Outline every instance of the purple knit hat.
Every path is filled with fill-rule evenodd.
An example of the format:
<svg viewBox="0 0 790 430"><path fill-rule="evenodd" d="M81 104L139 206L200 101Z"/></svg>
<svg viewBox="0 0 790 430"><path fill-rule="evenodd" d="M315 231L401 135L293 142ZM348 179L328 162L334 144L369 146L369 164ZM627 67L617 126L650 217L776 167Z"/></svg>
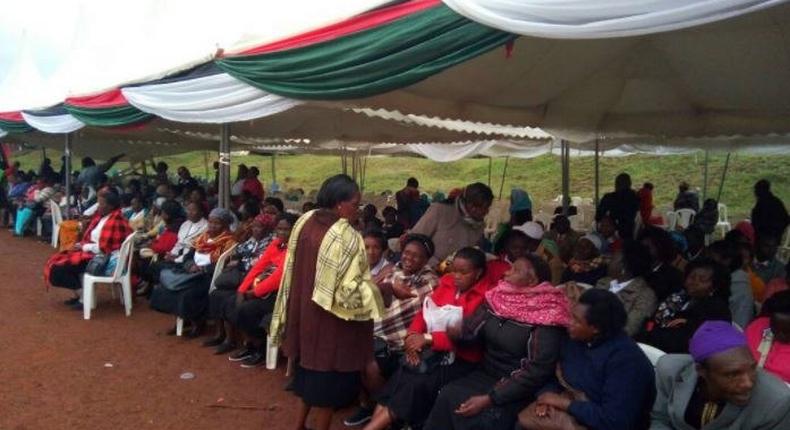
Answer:
<svg viewBox="0 0 790 430"><path fill-rule="evenodd" d="M697 330L692 337L689 343L689 352L696 362L701 362L715 354L739 347L747 346L747 342L744 334L734 327L729 322L723 321L705 321Z"/></svg>

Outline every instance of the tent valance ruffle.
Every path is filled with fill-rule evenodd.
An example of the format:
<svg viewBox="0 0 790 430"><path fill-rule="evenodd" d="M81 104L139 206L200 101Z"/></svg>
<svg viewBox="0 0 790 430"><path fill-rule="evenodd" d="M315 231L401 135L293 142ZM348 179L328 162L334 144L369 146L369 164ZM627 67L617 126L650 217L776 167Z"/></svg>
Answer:
<svg viewBox="0 0 790 430"><path fill-rule="evenodd" d="M234 78L211 65L199 68L179 79L166 80L124 88L121 91L129 103L144 112L169 120L190 123L226 123L250 120L279 113L299 104L299 101L271 94L249 85ZM204 69L210 69L208 73Z"/></svg>
<svg viewBox="0 0 790 430"><path fill-rule="evenodd" d="M66 110L62 103L46 109L33 111L24 111L20 114L29 125L38 130L48 133L70 133L83 128L85 124L70 114Z"/></svg>
<svg viewBox="0 0 790 430"><path fill-rule="evenodd" d="M644 35L686 28L727 19L783 3L787 0L597 0L593 6L589 0L547 0L529 1L497 0L443 0L445 4L460 14L476 22L515 34L558 39L596 39Z"/></svg>
<svg viewBox="0 0 790 430"><path fill-rule="evenodd" d="M95 95L83 97L73 97L66 100L64 106L67 111L78 120L88 125L102 127L120 127L138 125L153 118L153 115L142 111L128 103L119 88Z"/></svg>
<svg viewBox="0 0 790 430"><path fill-rule="evenodd" d="M443 6L438 5L379 26L336 39L299 48L253 55L224 58L216 62L219 67L238 79L265 91L291 98L311 100L334 100L365 97L385 92L418 82L447 68L484 53L513 40L515 36L474 23Z"/></svg>
<svg viewBox="0 0 790 430"><path fill-rule="evenodd" d="M0 129L8 133L25 133L34 130L25 121L20 112L4 112L0 114Z"/></svg>

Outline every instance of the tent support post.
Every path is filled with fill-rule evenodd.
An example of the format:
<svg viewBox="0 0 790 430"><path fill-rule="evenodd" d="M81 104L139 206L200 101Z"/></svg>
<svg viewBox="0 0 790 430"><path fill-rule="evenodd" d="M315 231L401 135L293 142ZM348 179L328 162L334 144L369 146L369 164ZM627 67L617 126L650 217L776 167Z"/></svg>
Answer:
<svg viewBox="0 0 790 430"><path fill-rule="evenodd" d="M230 208L230 124L222 124L221 127L219 157L220 168L219 189L219 200L218 205L222 208Z"/></svg>
<svg viewBox="0 0 790 430"><path fill-rule="evenodd" d="M271 161L272 181L274 185L277 182L276 175L276 154L274 151L271 155Z"/></svg>
<svg viewBox="0 0 790 430"><path fill-rule="evenodd" d="M489 188L491 187L492 183L492 171L493 159L490 157L488 157L488 184Z"/></svg>
<svg viewBox="0 0 790 430"><path fill-rule="evenodd" d="M716 200L718 204L720 201L722 192L730 159L731 153L728 152L725 160L724 169L723 169Z"/></svg>
<svg viewBox="0 0 790 430"><path fill-rule="evenodd" d="M203 156L204 166L204 174L207 182L210 182L211 179L209 175L209 158L208 151L203 151L204 158ZM144 168L145 170L145 163L143 163Z"/></svg>
<svg viewBox="0 0 790 430"><path fill-rule="evenodd" d="M561 145L562 163L561 161L562 173L562 212L564 216L567 216L569 212L570 196L570 187L569 183L570 179L569 174L569 145L566 140L562 140Z"/></svg>
<svg viewBox="0 0 790 430"><path fill-rule="evenodd" d="M599 170L600 156L600 146L599 141L597 138L595 142L594 165L594 204L597 209L599 201L599 188L600 174Z"/></svg>
<svg viewBox="0 0 790 430"><path fill-rule="evenodd" d="M65 136L64 159L64 185L67 204L67 208L71 207L72 180L71 169L71 155L73 139L73 134L68 132ZM67 210L66 217L71 212Z"/></svg>
<svg viewBox="0 0 790 430"><path fill-rule="evenodd" d="M708 179L708 173L709 155L709 151L705 150L704 164L703 175L703 196L702 200L703 202L707 199Z"/></svg>
<svg viewBox="0 0 790 430"><path fill-rule="evenodd" d="M501 200L503 192L505 179L506 179L507 167L508 169L509 156L505 156L505 162L502 175L502 179L500 185L498 200Z"/></svg>

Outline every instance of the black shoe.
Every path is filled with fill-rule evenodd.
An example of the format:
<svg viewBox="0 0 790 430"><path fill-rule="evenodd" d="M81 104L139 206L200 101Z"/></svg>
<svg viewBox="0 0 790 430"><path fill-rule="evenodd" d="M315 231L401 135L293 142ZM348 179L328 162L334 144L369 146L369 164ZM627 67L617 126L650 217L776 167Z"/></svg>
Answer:
<svg viewBox="0 0 790 430"><path fill-rule="evenodd" d="M191 329L185 333L183 337L189 340L198 338L202 336L205 328L205 323L198 323L192 325Z"/></svg>
<svg viewBox="0 0 790 430"><path fill-rule="evenodd" d="M359 407L356 412L352 415L343 420L344 425L351 427L360 426L366 423L371 420L373 413L373 408Z"/></svg>
<svg viewBox="0 0 790 430"><path fill-rule="evenodd" d="M254 354L255 354L256 350L251 347L247 346L234 354L232 354L228 357L229 361L236 362L245 360Z"/></svg>
<svg viewBox="0 0 790 430"><path fill-rule="evenodd" d="M216 349L214 353L215 355L219 355L226 354L236 349L237 345L233 342L229 341L224 341L216 347Z"/></svg>
<svg viewBox="0 0 790 430"><path fill-rule="evenodd" d="M79 297L74 297L70 299L64 301L63 304L67 306L72 306L76 303L79 303Z"/></svg>
<svg viewBox="0 0 790 430"><path fill-rule="evenodd" d="M265 353L261 351L255 351L254 353L242 362L241 367L244 368L254 368L264 366L266 359Z"/></svg>
<svg viewBox="0 0 790 430"><path fill-rule="evenodd" d="M84 310L84 306L83 303L79 302L79 300L76 301L76 302L68 306L73 310L80 311Z"/></svg>
<svg viewBox="0 0 790 430"><path fill-rule="evenodd" d="M202 343L202 346L207 347L216 347L220 345L225 341L225 337L223 336L221 337L215 337L207 340Z"/></svg>

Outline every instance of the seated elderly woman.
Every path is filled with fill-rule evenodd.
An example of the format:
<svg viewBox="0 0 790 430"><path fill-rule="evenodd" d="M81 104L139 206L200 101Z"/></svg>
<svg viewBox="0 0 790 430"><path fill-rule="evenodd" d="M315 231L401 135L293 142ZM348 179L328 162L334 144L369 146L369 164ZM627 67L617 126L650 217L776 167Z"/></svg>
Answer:
<svg viewBox="0 0 790 430"><path fill-rule="evenodd" d="M151 285L158 281L158 271L155 272L157 276L153 277L154 271L150 268L154 262L165 258L165 255L171 251L178 241L178 232L181 225L184 221L182 213L183 211L182 207L174 200L167 200L161 204L160 212L159 216L164 224L164 229L151 241L144 239L137 244L141 248L139 252L139 259L137 260L136 271L141 279L137 286L137 295L146 295L150 289Z"/></svg>
<svg viewBox="0 0 790 430"><path fill-rule="evenodd" d="M249 222L250 235L248 239L238 244L224 268L214 282L214 287L209 296L209 318L217 322L217 331L216 336L204 342L203 347L216 347L215 354L222 354L232 351L237 345L235 336L226 336L230 330L229 317L226 312L227 308L226 303L230 297L235 302L238 288L251 268L274 238L274 229L276 225L276 218L266 214L260 214Z"/></svg>
<svg viewBox="0 0 790 430"><path fill-rule="evenodd" d="M790 384L790 291L785 290L777 293L764 302L760 316L756 319L746 328L745 333L749 348L758 364L758 366L775 375Z"/></svg>
<svg viewBox="0 0 790 430"><path fill-rule="evenodd" d="M208 294L214 267L221 254L234 245L235 241L229 229L233 217L228 209L216 208L210 212L207 230L194 241L194 248L183 263L167 267L161 271L158 285L153 289L150 301L151 307L158 311L178 316L192 325L191 331L185 335L189 338L194 338L200 336L205 326L205 321L208 305ZM175 334L175 330L171 330L170 334Z"/></svg>
<svg viewBox="0 0 790 430"><path fill-rule="evenodd" d="M226 325L227 340L234 348L237 343L237 328L247 338L243 348L229 357L230 361L241 362L241 366L247 368L257 367L265 363L265 340L284 268L284 263L290 234L297 217L291 214L283 213L277 217L273 239L260 257L246 274L231 296L214 294L219 290L215 290L210 297L212 310L217 313L217 307L222 320L218 323ZM219 304L215 303L220 297L225 297L224 303ZM269 218L269 214L258 216Z"/></svg>
<svg viewBox="0 0 790 430"><path fill-rule="evenodd" d="M519 258L496 287L486 293L485 301L472 316L466 318L457 343L474 341L482 343L484 347L482 367L465 376L450 383L441 390L425 426L429 429L511 429L516 420L517 415L549 380L553 374L570 317L568 302L562 290L551 286L549 266L537 256L530 254Z"/></svg>
<svg viewBox="0 0 790 430"><path fill-rule="evenodd" d="M188 203L186 206L186 220L180 223L177 234L175 244L156 261L148 265L142 277L147 282L140 286L136 292L137 295L142 296L148 295L153 285L159 281L160 273L163 269L180 265L184 262L185 258L193 249L194 241L207 230L208 222L204 217L204 213L202 207L199 203ZM164 223L164 215L163 210L160 210L160 217ZM168 200L176 204L174 200ZM164 207L166 201L161 204Z"/></svg>
<svg viewBox="0 0 790 430"><path fill-rule="evenodd" d="M525 233L519 230L510 229L503 234L494 251L498 257L494 260L490 260L487 265L487 275L491 286L495 286L511 268L512 263L521 257L527 254L529 239Z"/></svg>
<svg viewBox="0 0 790 430"><path fill-rule="evenodd" d="M649 420L649 411L655 397L655 381L652 365L636 343L624 332L626 312L621 302L610 292L603 290L587 290L572 309L572 319L568 330L569 338L562 346L555 379L543 388L537 400L519 414L519 422L526 430L551 429L626 430L644 428Z"/></svg>
<svg viewBox="0 0 790 430"><path fill-rule="evenodd" d="M379 393L386 382L398 369L403 356L404 339L408 333L408 329L416 314L421 311L424 299L432 293L438 284L438 274L427 264L435 249L430 237L418 234L411 234L404 238L401 259L388 274L377 284L381 292L385 307L384 313L379 321L374 322L374 360L367 366L363 379L363 405L358 411L344 421L345 425L354 426L368 422L373 412L373 405L369 405L369 398ZM368 235L365 239L367 245Z"/></svg>
<svg viewBox="0 0 790 430"><path fill-rule="evenodd" d="M755 315L755 301L748 274L742 269L743 265L741 252L737 244L724 240L720 240L711 244L707 251L708 256L730 272L731 278L729 304L733 320L739 327L744 328L751 322Z"/></svg>
<svg viewBox="0 0 790 430"><path fill-rule="evenodd" d="M651 414L651 429L666 430L707 429L714 430L750 430L754 429L777 430L787 429L790 422L790 391L782 381L759 368L747 345L747 341L743 334L726 321L707 321L694 333L689 346L690 355L669 354L662 357L656 367L657 396Z"/></svg>
<svg viewBox="0 0 790 430"><path fill-rule="evenodd" d="M383 430L396 421L401 421L413 426L420 426L427 418L439 390L448 383L472 371L482 358L482 349L476 345L466 346L456 345L448 335L445 328L429 326L425 314L421 310L414 318L404 341L404 362L385 386L377 399L379 404L365 430ZM486 292L490 288L485 273L487 260L482 252L474 248L466 247L457 251L452 262L453 272L442 277L437 288L430 296L431 303L439 307L446 305L460 307L464 317L472 315L482 303Z"/></svg>
<svg viewBox="0 0 790 430"><path fill-rule="evenodd" d="M607 259L600 254L603 247L603 238L596 234L592 233L583 236L579 238L573 250L573 254L562 276L562 283L571 281L586 284L593 286L602 278L606 276L607 272Z"/></svg>
<svg viewBox="0 0 790 430"><path fill-rule="evenodd" d="M75 297L65 302L65 304L80 309L78 290L82 289L81 278L89 262L98 254L109 255L119 250L124 241L132 232L126 220L121 213L120 209L121 201L119 195L113 191L104 191L99 194L98 201L98 209L85 230L82 240L74 245L71 250L60 252L52 256L45 265L44 273L45 279L49 285L75 290Z"/></svg>
<svg viewBox="0 0 790 430"><path fill-rule="evenodd" d="M647 325L647 331L637 336L637 340L654 346L668 353L688 353L688 343L696 329L705 321L720 320L731 322L731 315L728 302L729 294L730 276L728 271L710 259L702 258L692 261L687 265L685 273L684 289L671 295L659 305L655 315Z"/></svg>
<svg viewBox="0 0 790 430"><path fill-rule="evenodd" d="M622 253L617 253L610 266L610 277L604 278L599 281L595 288L608 290L616 295L622 302L625 307L627 317L625 332L630 336L634 336L642 330L645 322L653 316L657 307L656 295L643 278L650 270L651 260L648 249L643 245L637 242L630 241L625 243Z"/></svg>

